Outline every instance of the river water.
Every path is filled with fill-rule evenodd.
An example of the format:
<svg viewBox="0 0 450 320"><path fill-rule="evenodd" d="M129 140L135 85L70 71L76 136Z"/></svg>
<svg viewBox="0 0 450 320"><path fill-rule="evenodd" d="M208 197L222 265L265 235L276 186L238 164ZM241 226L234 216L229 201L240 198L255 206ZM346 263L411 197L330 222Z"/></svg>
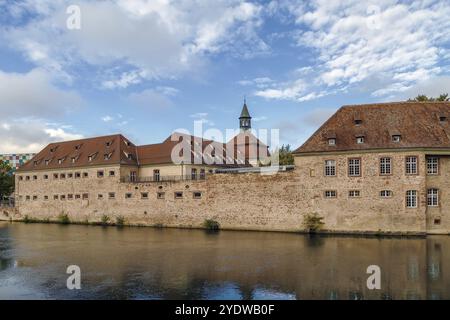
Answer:
<svg viewBox="0 0 450 320"><path fill-rule="evenodd" d="M0 299L450 299L450 236L436 236L424 238L394 238L327 236L313 236L284 233L225 231L210 233L198 230L139 228L122 228L91 226L9 223L0 221ZM69 265L78 265L81 271L81 290L67 290L66 281L69 276L66 272ZM366 272L369 265L378 265L381 271L381 289L369 290L366 283L369 276Z"/></svg>

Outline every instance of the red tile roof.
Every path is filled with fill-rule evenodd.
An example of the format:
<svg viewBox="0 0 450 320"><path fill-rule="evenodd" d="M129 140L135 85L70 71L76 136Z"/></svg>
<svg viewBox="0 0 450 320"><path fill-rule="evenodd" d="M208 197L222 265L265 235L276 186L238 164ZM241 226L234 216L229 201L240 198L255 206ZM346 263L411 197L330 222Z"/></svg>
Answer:
<svg viewBox="0 0 450 320"><path fill-rule="evenodd" d="M373 149L423 148L450 148L450 102L398 102L396 103L389 103L343 106L330 118L300 147L294 153L299 154L317 152L350 151ZM364 136L364 143L356 144L356 137ZM337 143L333 146L328 144L328 138L335 138ZM395 143L391 137L395 135L400 135L400 141Z"/></svg>

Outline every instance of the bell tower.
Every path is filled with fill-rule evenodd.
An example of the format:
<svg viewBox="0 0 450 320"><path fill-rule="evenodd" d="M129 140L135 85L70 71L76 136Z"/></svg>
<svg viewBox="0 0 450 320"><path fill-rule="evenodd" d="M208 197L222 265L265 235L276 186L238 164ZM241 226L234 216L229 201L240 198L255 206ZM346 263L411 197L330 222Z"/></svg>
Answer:
<svg viewBox="0 0 450 320"><path fill-rule="evenodd" d="M251 129L251 117L248 110L246 103L246 101L244 98L244 104L242 109L241 114L239 118L240 128L243 132L244 131Z"/></svg>

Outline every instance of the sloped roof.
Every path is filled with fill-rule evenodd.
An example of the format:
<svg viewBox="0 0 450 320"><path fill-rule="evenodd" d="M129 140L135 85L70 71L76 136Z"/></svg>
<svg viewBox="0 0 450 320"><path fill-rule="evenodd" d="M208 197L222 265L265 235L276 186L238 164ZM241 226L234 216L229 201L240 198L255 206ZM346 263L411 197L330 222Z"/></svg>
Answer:
<svg viewBox="0 0 450 320"><path fill-rule="evenodd" d="M61 142L50 144L37 154L29 161L20 167L17 171L45 170L52 169L73 168L100 165L122 164L127 165L137 165L136 146L123 136L119 134L106 136Z"/></svg>
<svg viewBox="0 0 450 320"><path fill-rule="evenodd" d="M245 118L251 118L251 117L248 110L246 103L244 103L241 113L240 118L238 119Z"/></svg>
<svg viewBox="0 0 450 320"><path fill-rule="evenodd" d="M330 118L300 147L293 152L297 154L316 152L351 151L355 150L413 148L450 148L450 102L397 102L395 103L387 103L343 106ZM364 143L358 145L355 139L359 136L364 136ZM395 143L392 139L392 135L401 135L400 141ZM335 146L327 144L330 137L336 138Z"/></svg>

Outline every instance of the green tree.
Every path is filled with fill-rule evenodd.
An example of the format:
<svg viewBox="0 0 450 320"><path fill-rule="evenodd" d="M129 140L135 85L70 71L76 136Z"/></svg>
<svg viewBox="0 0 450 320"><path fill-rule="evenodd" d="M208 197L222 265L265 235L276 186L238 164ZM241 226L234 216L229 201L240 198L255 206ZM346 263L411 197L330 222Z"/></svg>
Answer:
<svg viewBox="0 0 450 320"><path fill-rule="evenodd" d="M450 101L449 94L447 93L443 94L439 95L441 96L435 98L431 97L429 97L426 95L421 94L412 99L407 100L410 101L427 102L446 101Z"/></svg>
<svg viewBox="0 0 450 320"><path fill-rule="evenodd" d="M0 161L0 201L9 196L14 192L14 177L12 169L6 162Z"/></svg>
<svg viewBox="0 0 450 320"><path fill-rule="evenodd" d="M285 145L283 144L279 150L279 164L282 165L293 165L294 163L294 158L292 154L291 146L289 144Z"/></svg>

